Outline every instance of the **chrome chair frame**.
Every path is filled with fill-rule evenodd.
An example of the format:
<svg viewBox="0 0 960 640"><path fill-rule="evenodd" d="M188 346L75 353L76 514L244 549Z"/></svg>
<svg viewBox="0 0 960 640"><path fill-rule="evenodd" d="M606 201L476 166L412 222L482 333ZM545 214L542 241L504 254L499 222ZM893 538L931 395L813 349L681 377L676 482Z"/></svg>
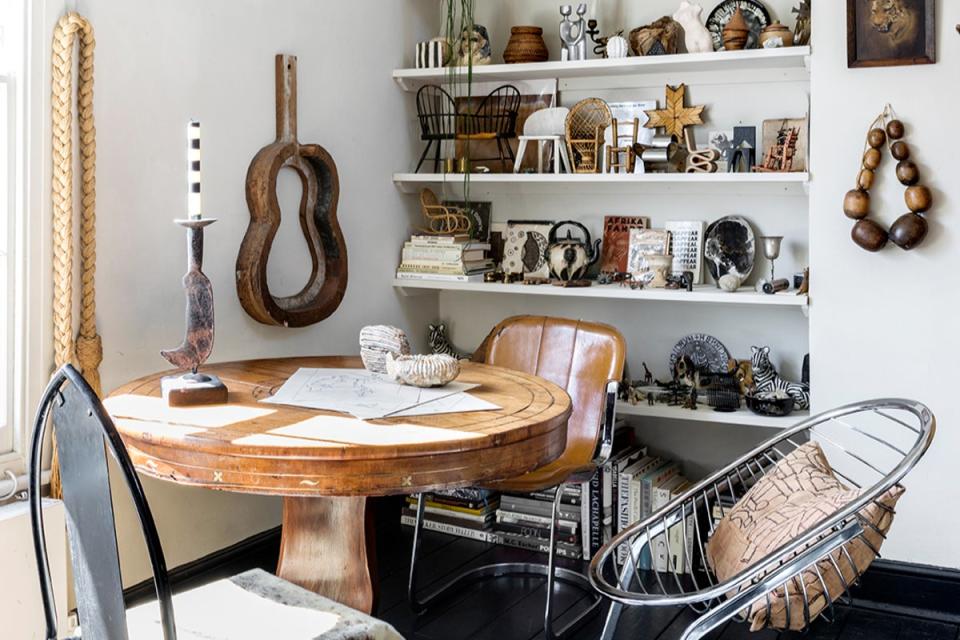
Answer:
<svg viewBox="0 0 960 640"><path fill-rule="evenodd" d="M423 492L418 495L411 562L408 586L408 598L415 613L421 614L436 602L479 580L508 576L523 575L546 576L547 594L544 621L544 632L547 640L557 640L567 637L578 629L597 611L603 599L594 590L587 576L571 569L556 567L556 525L562 489L565 485L588 481L596 470L608 461L612 452L619 381L607 381L602 429L589 469L575 474L564 483L556 487L556 495L553 503L547 564L529 563L497 563L478 567L454 577L422 598L417 595L417 560L421 537L425 500ZM591 604L560 629L555 631L552 620L554 588L554 581L560 581L580 589L594 596Z"/></svg>
<svg viewBox="0 0 960 640"><path fill-rule="evenodd" d="M882 532L859 512L872 503L890 512L878 499L903 479L929 448L936 431L936 419L926 405L905 399L880 399L847 405L811 418L787 429L699 483L654 514L619 533L594 556L589 569L590 583L611 602L602 638L612 640L624 606L655 607L690 606L699 616L682 634L682 640L696 640L733 618L744 622L752 605L765 600L769 619L771 605L770 592L781 588L790 596L790 585L800 585L805 626L810 624L809 598L801 574L812 569L823 587L827 605L823 613L832 612L833 598L817 563L828 561L843 583L843 598L850 591L837 560L845 558L859 582L860 573L844 545L859 538L879 557L879 553L863 534L868 527L883 537ZM686 577L675 571L641 573L637 561L652 541L674 526L693 518L693 536L683 535L682 557L691 563L696 556L704 557L708 535L701 534L700 514L705 512L710 535L714 530L711 511L716 503L723 512L722 494L735 501L791 451L800 446L805 437L829 445L825 452L839 451L848 463L878 479L866 486L834 467L837 476L861 491L861 496L734 576L720 582L709 569ZM884 417L887 428L901 429L913 446L907 447L852 423L855 417L865 415ZM822 431L830 424L859 439L856 448L843 445ZM899 461L891 468L883 469L883 463L871 458L868 448L896 456ZM627 544L626 561L618 567L617 548ZM917 425L889 414L896 410L916 419ZM785 601L787 619L791 619L789 596Z"/></svg>

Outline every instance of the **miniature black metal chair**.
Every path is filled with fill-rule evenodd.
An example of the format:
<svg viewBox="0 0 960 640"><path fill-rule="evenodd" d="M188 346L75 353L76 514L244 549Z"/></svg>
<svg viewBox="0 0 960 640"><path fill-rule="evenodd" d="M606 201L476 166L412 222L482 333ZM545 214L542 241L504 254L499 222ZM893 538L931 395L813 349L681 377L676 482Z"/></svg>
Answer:
<svg viewBox="0 0 960 640"><path fill-rule="evenodd" d="M883 539L886 534L862 514L869 507L893 514L882 498L899 484L929 448L935 433L935 418L926 406L910 400L882 399L844 406L811 418L785 430L691 488L662 509L619 533L593 557L589 578L597 590L612 601L602 639L612 640L624 606L647 608L689 606L698 616L681 635L682 640L697 640L733 618L743 622L757 614L769 627L772 592L777 592L786 609L786 618L807 628L818 610L825 616L832 612L833 602L848 594L848 588L859 580L861 573L849 550L852 543L865 545L879 558L878 548L868 538ZM746 492L790 454L810 440L820 444L834 474L858 491L857 497L838 510L818 517L816 522L794 535L785 532L786 542L726 580L719 580L708 563L689 574L672 569L665 572L641 571L639 561L658 539L664 541L670 554L671 535L663 535L678 526L682 533L679 549L673 548L686 562L695 563L707 555L707 543L715 531L714 510L723 516ZM819 600L815 609L804 575L812 580ZM841 583L831 593L829 583ZM796 601L791 615L791 597Z"/></svg>
<svg viewBox="0 0 960 640"><path fill-rule="evenodd" d="M454 98L439 85L425 85L418 90L416 99L418 118L421 130L421 139L427 143L415 169L419 171L431 149L435 144L434 172L440 172L441 148L444 141L495 141L498 151L497 159L505 166L508 160L512 163L515 156L509 141L517 137L516 128L521 99L519 90L511 85L502 85L485 96L474 112L458 112Z"/></svg>
<svg viewBox="0 0 960 640"><path fill-rule="evenodd" d="M48 418L51 414L57 430L57 442L80 625L83 640L123 640L161 635L166 640L176 640L178 629L185 635L220 640L271 637L317 638L403 640L392 627L257 569L173 596L159 537L143 488L116 428L92 389L72 365L57 370L43 395L35 422L29 461L30 478L29 495L32 530L48 640L58 640L56 609L45 541L41 500L41 463ZM153 603L125 611L111 493L104 444L118 465L136 509L149 556L159 607L159 617ZM179 623L174 622L174 602L186 612Z"/></svg>
<svg viewBox="0 0 960 640"><path fill-rule="evenodd" d="M515 478L505 479L488 487L499 491L528 492L555 488L547 564L523 563L502 563L478 567L460 575L423 597L416 590L417 561L425 504L424 493L418 497L408 592L412 608L419 613L438 600L475 580L514 575L545 575L547 595L544 616L544 633L548 640L570 635L598 610L601 600L593 591L586 577L574 570L556 567L556 528L563 485L588 481L607 460L612 450L618 380L622 377L626 348L624 338L615 328L597 323L539 316L519 316L506 319L493 329L479 350L485 363L538 375L566 389L572 400L572 412L568 421L566 448L559 458L545 466ZM582 589L594 596L589 606L585 607L557 632L553 626L554 580Z"/></svg>

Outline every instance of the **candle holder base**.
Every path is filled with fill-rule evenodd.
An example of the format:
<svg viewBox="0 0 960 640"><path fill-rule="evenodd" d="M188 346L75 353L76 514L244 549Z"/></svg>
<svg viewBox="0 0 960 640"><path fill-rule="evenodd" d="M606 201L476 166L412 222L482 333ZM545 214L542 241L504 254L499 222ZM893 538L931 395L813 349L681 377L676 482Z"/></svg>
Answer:
<svg viewBox="0 0 960 640"><path fill-rule="evenodd" d="M228 389L217 376L203 373L188 373L178 376L167 376L161 379L162 396L168 406L177 407L216 404L225 404L228 399Z"/></svg>

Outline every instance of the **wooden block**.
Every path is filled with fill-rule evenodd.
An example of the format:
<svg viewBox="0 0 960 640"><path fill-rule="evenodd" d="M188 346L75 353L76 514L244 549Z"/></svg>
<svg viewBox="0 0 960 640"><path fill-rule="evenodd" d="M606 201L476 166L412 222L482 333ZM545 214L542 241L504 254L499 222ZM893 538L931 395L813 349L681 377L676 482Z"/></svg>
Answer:
<svg viewBox="0 0 960 640"><path fill-rule="evenodd" d="M189 373L179 376L170 376L162 378L161 383L162 396L166 401L168 406L177 407L216 404L225 404L228 399L228 389L218 377L201 373L194 374Z"/></svg>

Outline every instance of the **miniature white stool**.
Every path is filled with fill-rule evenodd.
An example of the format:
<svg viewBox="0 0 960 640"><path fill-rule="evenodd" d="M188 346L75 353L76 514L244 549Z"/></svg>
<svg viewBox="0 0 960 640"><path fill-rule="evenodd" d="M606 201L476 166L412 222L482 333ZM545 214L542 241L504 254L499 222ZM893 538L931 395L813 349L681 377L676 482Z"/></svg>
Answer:
<svg viewBox="0 0 960 640"><path fill-rule="evenodd" d="M518 150L515 161L514 173L519 173L528 142L536 141L538 145L538 172L543 174L543 160L544 150L548 143L553 143L553 173L561 173L564 169L569 172L572 166L567 151L565 132L565 123L569 110L565 107L543 109L535 112L528 117L524 125L524 134L518 137L519 143Z"/></svg>

